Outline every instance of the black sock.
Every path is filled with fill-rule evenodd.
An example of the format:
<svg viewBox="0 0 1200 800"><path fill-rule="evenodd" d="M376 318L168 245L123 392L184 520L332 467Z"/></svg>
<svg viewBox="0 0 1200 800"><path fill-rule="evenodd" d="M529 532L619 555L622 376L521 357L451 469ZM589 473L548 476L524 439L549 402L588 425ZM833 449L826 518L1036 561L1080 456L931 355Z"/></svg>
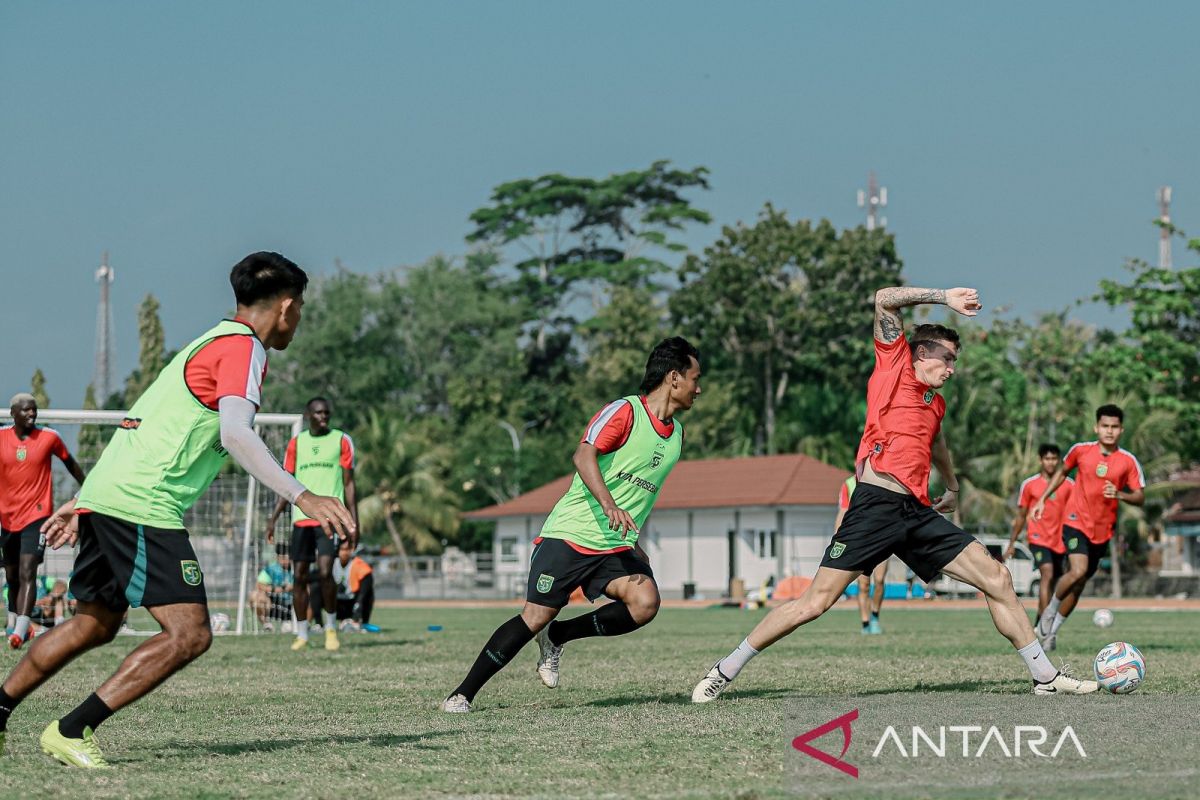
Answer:
<svg viewBox="0 0 1200 800"><path fill-rule="evenodd" d="M477 658L464 680L452 694L462 694L471 702L479 689L508 663L535 636L521 617L517 615L496 629Z"/></svg>
<svg viewBox="0 0 1200 800"><path fill-rule="evenodd" d="M862 621L862 628L865 629L869 626L869 621Z"/></svg>
<svg viewBox="0 0 1200 800"><path fill-rule="evenodd" d="M881 612L881 610L879 611L872 612L872 617L876 620L878 620Z"/></svg>
<svg viewBox="0 0 1200 800"><path fill-rule="evenodd" d="M548 631L549 638L554 645L561 645L574 640L597 636L616 636L631 632L642 626L634 621L626 605L620 602L615 602L603 606L593 613L573 618L569 620L552 622Z"/></svg>
<svg viewBox="0 0 1200 800"><path fill-rule="evenodd" d="M12 712L20 702L20 699L15 699L10 696L0 687L0 732L5 731L8 718Z"/></svg>
<svg viewBox="0 0 1200 800"><path fill-rule="evenodd" d="M90 727L93 731L114 713L94 692L72 711L59 720L59 731L64 737L75 739L82 738L85 727Z"/></svg>

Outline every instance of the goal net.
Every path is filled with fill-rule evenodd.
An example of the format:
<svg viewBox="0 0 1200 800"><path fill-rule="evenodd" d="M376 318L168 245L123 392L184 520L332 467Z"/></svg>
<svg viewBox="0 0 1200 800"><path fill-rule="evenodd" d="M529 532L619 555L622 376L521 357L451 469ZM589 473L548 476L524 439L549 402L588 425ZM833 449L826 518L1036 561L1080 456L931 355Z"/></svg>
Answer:
<svg viewBox="0 0 1200 800"><path fill-rule="evenodd" d="M187 513L184 522L202 570L210 609L230 616L229 633L257 633L274 618L273 628L281 628L281 621L292 619L286 605L291 601L280 592L259 592L258 577L271 563L277 563L276 549L266 544L266 523L278 497L263 487L230 459L220 475ZM91 470L126 412L117 410L76 410L38 409L38 425L56 430L86 473ZM302 415L261 413L255 416L255 429L281 462L289 439L301 429ZM60 579L68 582L78 547L47 551L38 576L45 583ZM56 458L53 467L54 502L56 506L76 493L78 485ZM290 518L284 515L277 526L275 542L286 547L290 540Z"/></svg>

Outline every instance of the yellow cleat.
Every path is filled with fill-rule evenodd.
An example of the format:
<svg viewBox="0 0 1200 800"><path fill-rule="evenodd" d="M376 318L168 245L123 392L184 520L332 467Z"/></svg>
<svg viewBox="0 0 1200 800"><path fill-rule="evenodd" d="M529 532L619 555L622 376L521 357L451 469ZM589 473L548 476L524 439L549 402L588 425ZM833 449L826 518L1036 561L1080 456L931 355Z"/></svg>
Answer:
<svg viewBox="0 0 1200 800"><path fill-rule="evenodd" d="M325 630L325 649L328 651L336 651L340 649L340 642L336 630L330 629Z"/></svg>
<svg viewBox="0 0 1200 800"><path fill-rule="evenodd" d="M65 765L86 768L106 769L110 767L102 755L91 728L84 728L83 738L75 739L66 738L60 731L58 721L54 721L41 733L40 744L43 752Z"/></svg>
<svg viewBox="0 0 1200 800"><path fill-rule="evenodd" d="M291 646L291 650L296 651L304 650L308 645L308 638L296 637Z"/></svg>

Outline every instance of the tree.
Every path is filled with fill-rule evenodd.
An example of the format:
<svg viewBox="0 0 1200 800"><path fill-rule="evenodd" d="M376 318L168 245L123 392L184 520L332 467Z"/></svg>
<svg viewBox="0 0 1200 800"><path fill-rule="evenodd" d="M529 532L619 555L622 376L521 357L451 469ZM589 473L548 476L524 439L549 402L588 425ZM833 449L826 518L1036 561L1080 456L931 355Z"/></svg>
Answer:
<svg viewBox="0 0 1200 800"><path fill-rule="evenodd" d="M126 381L124 403L126 408L130 408L156 378L166 362L164 332L159 314L160 304L152 294L147 294L140 305L138 311L139 356L137 368L131 372Z"/></svg>
<svg viewBox="0 0 1200 800"><path fill-rule="evenodd" d="M40 368L36 368L31 379L31 393L34 397L38 407L44 409L50 407L50 400L46 390L46 379L44 374Z"/></svg>
<svg viewBox="0 0 1200 800"><path fill-rule="evenodd" d="M81 463L91 466L98 459L104 447L104 441L100 426L85 424L80 427L78 442L78 457ZM97 408L94 387L89 383L86 389L82 407L85 410L93 410Z"/></svg>

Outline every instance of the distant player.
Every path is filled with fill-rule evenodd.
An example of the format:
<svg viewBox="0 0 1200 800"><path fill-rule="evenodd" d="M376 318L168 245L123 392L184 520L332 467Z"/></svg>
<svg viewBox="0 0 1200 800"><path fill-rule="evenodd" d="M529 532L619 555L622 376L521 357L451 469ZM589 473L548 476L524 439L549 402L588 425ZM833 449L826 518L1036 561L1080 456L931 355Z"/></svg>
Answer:
<svg viewBox="0 0 1200 800"><path fill-rule="evenodd" d="M609 403L592 418L573 457L577 472L566 494L555 505L534 543L524 609L494 632L462 682L441 705L444 712L468 713L477 692L536 635L540 649L536 672L546 687L558 687L561 654L568 641L597 636L615 636L629 633L650 622L656 616L661 600L648 560L637 539L664 482L680 457L684 431L674 415L691 407L700 393L699 352L680 336L664 340L651 352L639 393ZM564 621L554 621L578 586L592 602L603 594L615 601L593 612Z"/></svg>
<svg viewBox="0 0 1200 800"><path fill-rule="evenodd" d="M128 413L84 483L78 497L61 506L42 527L50 547L80 544L69 589L77 599L77 614L37 639L0 688L0 747L9 715L19 702L81 653L113 640L129 607L144 606L163 629L134 648L110 678L70 713L46 727L40 741L43 751L65 764L91 768L108 766L93 735L96 728L117 710L141 698L207 650L212 640L202 573L182 519L227 462L228 454L266 487L295 501L307 514L340 533L354 533L353 519L338 499L315 495L280 467L252 427L266 370L266 350L285 350L299 326L307 275L292 262L274 252L251 254L233 268L230 278L237 301L236 317L222 322L189 344L169 362Z"/></svg>
<svg viewBox="0 0 1200 800"><path fill-rule="evenodd" d="M1084 694L1098 690L1097 682L1077 680L1058 671L1047 658L1015 593L1009 571L989 555L985 547L939 513L953 511L957 504L958 482L941 424L946 402L937 392L953 375L960 348L958 333L941 325L918 325L913 329L911 343L904 338L900 308L927 303L945 304L963 316L975 316L981 308L976 290L964 288L941 290L898 287L879 290L875 297L875 367L867 387L867 421L856 459L859 480L843 523L829 545L812 583L801 597L773 609L738 647L716 663L693 690L693 702L709 702L720 695L754 655L801 626L823 615L837 600L852 581L895 553L927 583L941 571L984 592L995 627L1017 648L1033 678L1033 694ZM931 457L948 490L933 506L928 493Z"/></svg>
<svg viewBox="0 0 1200 800"><path fill-rule="evenodd" d="M1107 404L1097 408L1095 430L1097 440L1072 446L1033 508L1033 518L1038 521L1049 515L1047 508L1050 498L1066 480L1066 472L1077 469L1075 484L1067 506L1067 516L1062 529L1062 536L1068 559L1067 568L1039 619L1038 634L1047 650L1055 650L1057 632L1074 609L1088 581L1098 568L1101 558L1108 553L1115 526L1119 501L1138 506L1143 506L1145 480L1141 465L1133 454L1118 446L1123 429L1123 410L1115 405Z"/></svg>
<svg viewBox="0 0 1200 800"><path fill-rule="evenodd" d="M338 588L338 618L341 622L341 627L348 627L354 630L377 630L370 622L375 598L373 568L362 558L355 554L355 545L349 539L340 541L338 557L334 564L334 575Z"/></svg>
<svg viewBox="0 0 1200 800"><path fill-rule="evenodd" d="M313 490L336 498L345 503L356 526L358 517L354 475L355 459L354 445L349 435L330 426L331 405L324 397L315 397L305 405L309 428L291 439L287 445L284 468ZM293 651L307 648L309 637L309 576L310 564L316 560L320 584L321 605L324 612L325 650L338 650L340 646L336 626L337 586L332 575L339 542L321 532L321 523L310 518L298 507L292 507L293 524L290 553L295 572L293 602L297 623ZM273 544L276 521L288 504L287 498L281 497L270 516L267 527L267 541ZM357 538L351 538L352 545L357 545Z"/></svg>
<svg viewBox="0 0 1200 800"><path fill-rule="evenodd" d="M882 634L882 628L879 622L885 591L885 584L889 561L885 559L869 574L860 575L857 580L859 609L863 634ZM839 501L834 530L835 534L841 526L857 483L856 477L852 475L844 483L839 493ZM871 591L874 583L874 592Z"/></svg>
<svg viewBox="0 0 1200 800"><path fill-rule="evenodd" d="M84 471L68 451L57 431L37 425L38 409L36 399L29 393L19 393L12 398L10 405L13 424L0 427L0 527L4 532L0 537L8 589L8 622L6 629L10 648L19 649L30 636L31 617L37 597L36 585L37 571L44 554L45 538L39 529L53 511L52 486L52 456L61 459L70 475L82 484L85 477Z"/></svg>
<svg viewBox="0 0 1200 800"><path fill-rule="evenodd" d="M1018 492L1018 509L1014 519L1010 542L1004 556L1006 562L1013 557L1016 542L1022 531L1027 529L1028 543L1040 576L1037 614L1039 619L1051 598L1056 582L1064 572L1065 548L1063 543L1062 530L1066 507L1075 484L1069 477L1048 499L1041 519L1033 519L1029 513L1042 496L1061 463L1061 452L1056 444L1042 444L1038 449L1041 471L1023 481Z"/></svg>

